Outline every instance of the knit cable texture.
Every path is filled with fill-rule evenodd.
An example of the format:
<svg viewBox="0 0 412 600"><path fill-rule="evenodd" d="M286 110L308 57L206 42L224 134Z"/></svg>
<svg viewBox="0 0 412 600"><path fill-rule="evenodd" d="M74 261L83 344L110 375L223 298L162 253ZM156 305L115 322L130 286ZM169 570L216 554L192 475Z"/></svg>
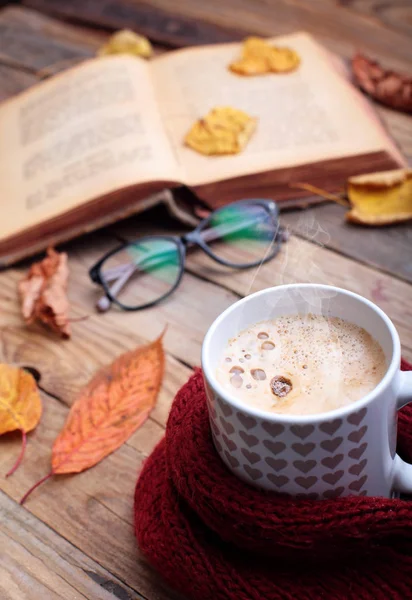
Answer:
<svg viewBox="0 0 412 600"><path fill-rule="evenodd" d="M398 599L412 599L412 501L354 496L325 500L299 500L256 489L237 479L225 466L215 451L211 437L201 372L197 371L178 393L173 403L167 425L165 437L147 460L137 484L135 496L135 529L140 548L154 566L172 586L194 600L260 600L295 599L301 600ZM399 411L398 432L398 451L404 459L412 461L412 404ZM412 366L402 362L402 369L411 370Z"/></svg>

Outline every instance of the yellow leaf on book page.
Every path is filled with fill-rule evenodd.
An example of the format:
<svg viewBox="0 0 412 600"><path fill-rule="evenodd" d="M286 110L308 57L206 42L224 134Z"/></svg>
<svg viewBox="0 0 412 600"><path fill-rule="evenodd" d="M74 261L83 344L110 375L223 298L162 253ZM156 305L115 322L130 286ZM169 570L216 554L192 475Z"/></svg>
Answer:
<svg viewBox="0 0 412 600"><path fill-rule="evenodd" d="M185 144L200 153L206 155L215 155L236 154L241 152L248 142L256 127L257 119L251 117L243 111L228 107L216 107L209 112L205 117L196 121L185 137Z"/></svg>
<svg viewBox="0 0 412 600"><path fill-rule="evenodd" d="M352 207L346 215L348 221L374 226L385 225L412 219L412 169L399 169L395 170L352 177L348 179L347 194Z"/></svg>
<svg viewBox="0 0 412 600"><path fill-rule="evenodd" d="M300 65L300 57L294 50L286 47L280 47L272 46L263 39L255 37L249 37L244 42L242 47L241 58L233 62L229 65L229 69L237 74L249 76L254 75L259 75L267 73L286 73L294 70Z"/></svg>

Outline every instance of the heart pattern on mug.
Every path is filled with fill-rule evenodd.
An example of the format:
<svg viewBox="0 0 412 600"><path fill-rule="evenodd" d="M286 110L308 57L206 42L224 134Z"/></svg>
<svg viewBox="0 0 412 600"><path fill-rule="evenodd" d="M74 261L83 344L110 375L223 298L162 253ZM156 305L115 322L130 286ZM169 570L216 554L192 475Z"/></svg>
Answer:
<svg viewBox="0 0 412 600"><path fill-rule="evenodd" d="M341 463L344 457L344 455L343 454L339 454L332 457L326 457L321 461L322 465L326 466L329 469L333 469Z"/></svg>
<svg viewBox="0 0 412 600"><path fill-rule="evenodd" d="M314 486L316 482L317 484L318 478L315 476L311 476L307 477L298 477L294 480L299 486L304 488L305 489L309 489Z"/></svg>
<svg viewBox="0 0 412 600"><path fill-rule="evenodd" d="M238 467L240 463L239 462L237 459L226 450L224 452L225 457L233 469L234 468Z"/></svg>
<svg viewBox="0 0 412 600"><path fill-rule="evenodd" d="M263 477L263 473L258 469L253 468L246 464L242 466L254 482L262 477Z"/></svg>
<svg viewBox="0 0 412 600"><path fill-rule="evenodd" d="M235 442L229 438L224 434L222 436L223 441L229 450L233 451L237 449L237 446Z"/></svg>
<svg viewBox="0 0 412 600"><path fill-rule="evenodd" d="M347 421L352 425L358 426L361 422L365 416L367 412L367 408L363 408L357 412L352 414L348 416Z"/></svg>
<svg viewBox="0 0 412 600"><path fill-rule="evenodd" d="M256 426L257 424L256 420L252 417L244 414L240 412L237 412L237 417L239 421L246 430L249 430Z"/></svg>
<svg viewBox="0 0 412 600"><path fill-rule="evenodd" d="M298 454L304 457L308 456L314 449L315 448L315 444L311 442L306 442L308 443L296 443L292 444L292 449Z"/></svg>
<svg viewBox="0 0 412 600"><path fill-rule="evenodd" d="M280 471L285 468L288 464L286 460L280 459L275 459L271 457L267 457L266 456L265 461L273 470L277 472Z"/></svg>
<svg viewBox="0 0 412 600"><path fill-rule="evenodd" d="M274 442L270 440L264 440L263 444L272 454L277 455L281 453L286 447L285 443L279 442Z"/></svg>
<svg viewBox="0 0 412 600"><path fill-rule="evenodd" d="M340 470L333 473L329 473L322 476L322 479L327 483L331 485L335 485L343 476L344 474L344 470Z"/></svg>
<svg viewBox="0 0 412 600"><path fill-rule="evenodd" d="M315 429L313 425L292 425L290 429L293 434L303 440L304 439L308 437L314 430Z"/></svg>
<svg viewBox="0 0 412 600"><path fill-rule="evenodd" d="M364 475L363 477L358 480L352 481L348 486L350 490L359 492L363 486L367 479L367 475Z"/></svg>
<svg viewBox="0 0 412 600"><path fill-rule="evenodd" d="M264 421L262 424L262 428L272 437L275 438L279 435L284 432L285 428L282 424L276 423L272 423Z"/></svg>
<svg viewBox="0 0 412 600"><path fill-rule="evenodd" d="M258 453L252 452L245 448L243 448L242 447L241 452L250 463L253 464L257 463L260 459L260 457Z"/></svg>
<svg viewBox="0 0 412 600"><path fill-rule="evenodd" d="M348 454L350 458L353 458L358 460L363 454L365 451L367 447L367 445L368 444L364 443L362 445L356 448L351 449Z"/></svg>
<svg viewBox="0 0 412 600"><path fill-rule="evenodd" d="M340 496L342 495L344 491L344 487L339 487L334 489L328 490L323 493L323 497L327 499L335 498Z"/></svg>
<svg viewBox="0 0 412 600"><path fill-rule="evenodd" d="M293 465L300 471L305 474L309 473L317 464L317 461L313 460L308 460L304 461L302 460L298 460L293 462Z"/></svg>
<svg viewBox="0 0 412 600"><path fill-rule="evenodd" d="M332 436L335 434L342 424L342 420L340 419L335 419L335 420L327 422L325 422L319 425L319 429L324 433L329 434L327 435Z"/></svg>
<svg viewBox="0 0 412 600"><path fill-rule="evenodd" d="M213 441L216 449L219 453L222 453L223 448L219 441L218 441L215 437Z"/></svg>
<svg viewBox="0 0 412 600"><path fill-rule="evenodd" d="M225 402L219 399L217 399L217 401L222 412L225 417L228 417L232 415L233 413L231 406Z"/></svg>
<svg viewBox="0 0 412 600"><path fill-rule="evenodd" d="M218 425L214 422L216 421L211 420L210 423L212 429L216 436L220 434L220 431Z"/></svg>
<svg viewBox="0 0 412 600"><path fill-rule="evenodd" d="M328 452L332 454L341 445L343 441L343 437L338 437L331 440L325 440L320 443L321 447Z"/></svg>
<svg viewBox="0 0 412 600"><path fill-rule="evenodd" d="M280 488L289 482L289 478L283 475L274 475L270 473L266 476L275 486Z"/></svg>
<svg viewBox="0 0 412 600"><path fill-rule="evenodd" d="M363 459L360 463L353 465L349 468L349 473L359 476L361 472L362 472L367 463L367 459Z"/></svg>
<svg viewBox="0 0 412 600"><path fill-rule="evenodd" d="M368 425L363 422L368 410L364 408L344 418L339 418L314 425L310 423L288 425L276 422L260 421L255 417L234 409L219 398L215 398L215 403L209 406L211 428L215 447L230 468L237 472L242 469L245 477L253 483L265 478L267 487L271 485L282 494L281 488L285 487L292 496L306 498L333 498L352 493L362 496L369 494L364 488L368 477L367 458L363 458L367 448L366 437ZM355 447L347 449L343 444L346 439ZM292 468L301 473L294 477ZM343 479L346 472L350 481ZM347 466L348 458L354 461ZM303 491L296 494L298 487Z"/></svg>
<svg viewBox="0 0 412 600"><path fill-rule="evenodd" d="M210 413L214 420L215 419L217 418L217 414L215 409L213 405L211 404L209 404L209 409Z"/></svg>
<svg viewBox="0 0 412 600"><path fill-rule="evenodd" d="M233 425L230 422L226 421L221 415L220 420L220 422L226 433L230 435L230 434L234 433L235 429Z"/></svg>
<svg viewBox="0 0 412 600"><path fill-rule="evenodd" d="M357 431L351 432L348 436L348 440L355 443L359 443L361 441L365 434L367 430L368 429L366 425Z"/></svg>
<svg viewBox="0 0 412 600"><path fill-rule="evenodd" d="M247 434L246 432L240 430L239 434L240 436L249 448L255 446L258 442L259 441L257 437L251 434Z"/></svg>

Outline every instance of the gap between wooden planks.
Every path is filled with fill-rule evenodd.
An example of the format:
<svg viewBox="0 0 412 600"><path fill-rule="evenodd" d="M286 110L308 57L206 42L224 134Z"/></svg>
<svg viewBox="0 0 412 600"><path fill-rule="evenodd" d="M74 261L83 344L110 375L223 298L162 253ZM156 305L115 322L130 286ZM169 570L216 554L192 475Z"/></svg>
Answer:
<svg viewBox="0 0 412 600"><path fill-rule="evenodd" d="M0 547L7 550L0 559L0 597L4 600L20 600L25 597L34 600L56 600L74 598L81 600L113 600L137 598L137 594L123 583L29 512L21 510L19 506L4 493L0 491Z"/></svg>

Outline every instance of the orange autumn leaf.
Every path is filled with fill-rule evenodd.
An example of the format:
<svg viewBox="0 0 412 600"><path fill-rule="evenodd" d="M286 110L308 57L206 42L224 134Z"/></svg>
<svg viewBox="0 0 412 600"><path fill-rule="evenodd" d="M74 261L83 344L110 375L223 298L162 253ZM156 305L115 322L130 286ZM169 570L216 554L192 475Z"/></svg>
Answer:
<svg viewBox="0 0 412 600"><path fill-rule="evenodd" d="M26 434L37 426L41 416L42 410L42 406L36 383L32 375L24 370L5 364L0 364L0 435L10 432L19 430L22 434L22 448L19 456L15 464L5 476L11 475L18 467L23 457L26 444Z"/></svg>
<svg viewBox="0 0 412 600"><path fill-rule="evenodd" d="M161 337L151 343L121 355L111 365L100 370L83 389L73 405L63 428L53 445L51 471L28 491L22 499L21 504L25 501L30 493L44 481L54 475L81 472L93 466L122 445L145 421L155 405L163 377L164 367L164 354Z"/></svg>
<svg viewBox="0 0 412 600"><path fill-rule="evenodd" d="M66 293L69 273L66 253L59 253L49 247L46 257L41 261L33 264L28 273L18 284L18 288L21 299L23 317L28 325L38 320L51 329L58 333L64 338L70 338L70 329L68 316L69 305Z"/></svg>

